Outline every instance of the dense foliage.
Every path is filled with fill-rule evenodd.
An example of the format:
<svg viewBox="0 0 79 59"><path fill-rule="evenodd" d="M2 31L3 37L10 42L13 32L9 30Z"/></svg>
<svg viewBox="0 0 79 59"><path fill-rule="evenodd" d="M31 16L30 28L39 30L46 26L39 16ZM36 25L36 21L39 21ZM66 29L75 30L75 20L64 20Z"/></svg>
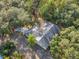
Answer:
<svg viewBox="0 0 79 59"><path fill-rule="evenodd" d="M0 35L3 34L11 34L13 32L14 28L23 26L25 24L28 22L30 21L28 20L32 20L28 17L30 17L27 11L28 7L26 6L28 6L26 2L26 0L0 0Z"/></svg>
<svg viewBox="0 0 79 59"><path fill-rule="evenodd" d="M68 27L70 28L63 29L60 34L62 35L58 36L55 36L52 41L50 47L51 45L50 49L52 56L56 59L79 59L79 30L77 30L73 27Z"/></svg>
<svg viewBox="0 0 79 59"><path fill-rule="evenodd" d="M48 11L47 14L45 14L47 18L45 18L53 22L54 23L58 24L62 29L61 28L60 36L57 36L53 38L50 45L50 49L51 53L54 58L55 59L79 59L79 49L78 51L79 47L79 43L78 45L79 41L79 10L78 12L79 8L79 1L77 0L63 0L59 2L63 4L61 5L56 6L58 7L54 6L48 9L49 13ZM59 0L55 1L57 2ZM64 1L64 2L61 2L63 1ZM51 11L53 12L50 12Z"/></svg>
<svg viewBox="0 0 79 59"><path fill-rule="evenodd" d="M77 21L78 21L79 16L78 18L79 14L79 10L78 12L79 8L79 3L78 5L79 1L75 0L57 0L52 2L51 3L51 4L49 8L47 10L44 15L46 20L51 21L54 23L59 24L61 26L67 27L70 26L74 25L74 22ZM76 25L79 23L75 24Z"/></svg>
<svg viewBox="0 0 79 59"><path fill-rule="evenodd" d="M0 0L0 33L5 34L3 33L8 34L9 34L13 32L14 28L26 25L27 24L30 22L32 22L32 26L33 25L32 18L32 13L34 13L36 17L42 17L46 20L51 21L54 23L59 24L57 25L67 27L73 25L74 25L78 27L79 26L78 22L79 10L78 12L79 8L79 1L77 0L55 0L57 1L53 0L47 0L49 1L43 0L17 0L19 1L15 0ZM33 11L35 10L37 12L39 12L35 14ZM37 16L37 14L39 14L42 16ZM7 30L4 30L5 29Z"/></svg>

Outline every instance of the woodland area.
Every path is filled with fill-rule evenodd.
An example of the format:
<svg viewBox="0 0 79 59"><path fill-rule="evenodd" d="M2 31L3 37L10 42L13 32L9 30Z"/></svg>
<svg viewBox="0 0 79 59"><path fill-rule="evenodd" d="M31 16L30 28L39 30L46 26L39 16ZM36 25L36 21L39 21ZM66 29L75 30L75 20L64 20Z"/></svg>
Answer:
<svg viewBox="0 0 79 59"><path fill-rule="evenodd" d="M17 51L13 52L12 51L11 49L16 48L16 43L11 41L10 38L11 40L10 36L14 33L15 28L22 27L26 27L30 29L35 25L38 24L40 28L40 31L42 31L43 25L45 21L48 21L59 26L60 30L60 34L55 36L54 35L54 39L53 37L52 40L50 44L50 52L53 58L54 59L79 59L79 0L0 0L0 47L1 45L0 50L0 55L4 57L4 59L23 59L21 54ZM34 35L30 35L28 39L28 40L30 44L30 45L34 45L35 41L34 42L35 38L35 37L32 36ZM21 32L20 35L22 35ZM11 51L11 55L10 53Z"/></svg>

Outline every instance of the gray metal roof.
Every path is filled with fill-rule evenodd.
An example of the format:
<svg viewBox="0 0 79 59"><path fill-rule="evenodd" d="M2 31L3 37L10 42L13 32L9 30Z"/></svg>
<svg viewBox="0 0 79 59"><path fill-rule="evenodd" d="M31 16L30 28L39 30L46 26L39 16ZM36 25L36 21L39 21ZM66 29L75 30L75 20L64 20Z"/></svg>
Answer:
<svg viewBox="0 0 79 59"><path fill-rule="evenodd" d="M37 44L41 47L45 49L47 49L47 47L48 47L51 40L54 35L59 33L59 27L56 25L49 22L46 22L43 29L44 29L42 32L40 31L38 26L35 26L31 29L30 30L26 28L19 28L14 31L22 32L25 36L26 35L27 36L32 33L36 38Z"/></svg>

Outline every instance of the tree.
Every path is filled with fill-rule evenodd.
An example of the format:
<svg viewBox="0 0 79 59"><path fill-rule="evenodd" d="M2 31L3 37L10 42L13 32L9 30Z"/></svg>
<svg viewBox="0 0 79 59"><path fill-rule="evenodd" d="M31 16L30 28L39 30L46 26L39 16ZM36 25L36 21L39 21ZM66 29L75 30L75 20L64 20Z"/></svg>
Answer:
<svg viewBox="0 0 79 59"><path fill-rule="evenodd" d="M35 17L33 18L38 19L34 21L37 22L41 25L39 26L42 27L44 20L43 22L43 18L39 12L38 7L39 9L39 6L40 0L33 0L35 1L31 0L17 0L19 1L15 0L0 0L0 28L3 29L1 28L3 24L4 26L7 22L8 23L8 27L7 27L10 31L11 32L12 32L14 27L18 27L18 25L23 26L24 25L30 22L31 22L31 15L34 16L32 18ZM18 24L16 23L19 22ZM43 0L41 0L41 1L42 1ZM30 14L30 12L31 12L31 13ZM20 24L21 24L22 25L20 25Z"/></svg>
<svg viewBox="0 0 79 59"><path fill-rule="evenodd" d="M61 31L60 36L55 36L52 40L50 45L50 49L52 56L56 59L78 59L79 57L79 49L78 51L79 47L79 42L78 44L79 40L79 31L77 30L73 27L68 27L70 28L66 28Z"/></svg>
<svg viewBox="0 0 79 59"><path fill-rule="evenodd" d="M56 1L52 0L51 3L47 3L46 5L44 4L43 2L44 7L42 8L41 9L41 13L43 9L44 10L44 8L46 10L44 11L43 16L44 16L45 20L47 20L59 25L60 26L64 27L68 27L74 25L73 22L77 20L75 19L78 19L78 16L79 12L77 11L79 8L78 9L79 5L76 3L79 3L75 1L77 0L54 0ZM46 6L46 9L45 8L45 7ZM40 5L41 5L41 4L40 3ZM47 8L47 6L48 6L48 7Z"/></svg>
<svg viewBox="0 0 79 59"><path fill-rule="evenodd" d="M28 1L22 0L17 0L19 1L15 0L0 0L0 35L5 34L13 33L14 28L20 27L26 24L27 22L31 21L31 19L29 15L27 9L29 8L26 6L29 6L25 3ZM6 25L6 26L5 27L5 25ZM7 30L6 31L6 29L7 29Z"/></svg>

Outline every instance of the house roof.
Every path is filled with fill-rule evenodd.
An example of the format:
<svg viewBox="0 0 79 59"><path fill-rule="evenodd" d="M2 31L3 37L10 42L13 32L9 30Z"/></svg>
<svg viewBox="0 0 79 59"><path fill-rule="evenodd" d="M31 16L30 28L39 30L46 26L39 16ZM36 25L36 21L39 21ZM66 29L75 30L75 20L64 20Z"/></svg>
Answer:
<svg viewBox="0 0 79 59"><path fill-rule="evenodd" d="M36 41L36 43L41 47L45 49L47 49L47 47L48 47L51 40L54 35L59 33L59 27L56 25L49 22L46 22L43 29L44 29L42 32L40 31L38 26L35 26L31 29L30 30L26 28L17 28L15 31L21 32L25 35L27 36L32 33L36 38L37 43Z"/></svg>

